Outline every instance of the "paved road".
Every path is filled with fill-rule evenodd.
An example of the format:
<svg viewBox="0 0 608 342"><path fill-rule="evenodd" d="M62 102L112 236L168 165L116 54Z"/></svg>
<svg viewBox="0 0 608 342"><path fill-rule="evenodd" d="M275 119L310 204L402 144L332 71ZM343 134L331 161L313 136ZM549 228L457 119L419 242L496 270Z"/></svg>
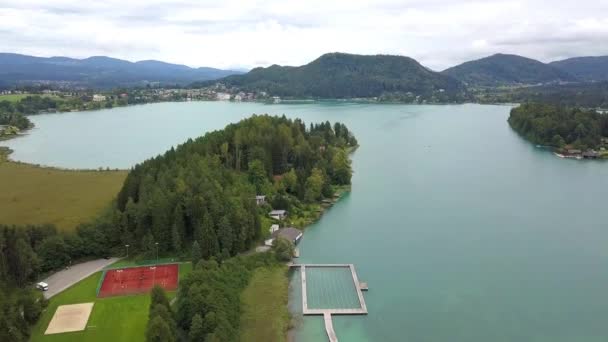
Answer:
<svg viewBox="0 0 608 342"><path fill-rule="evenodd" d="M66 289L72 285L109 265L120 259L118 258L111 258L109 259L99 259L78 264L72 266L68 269L57 272L42 281L49 284L49 290L44 292L45 298L50 298Z"/></svg>

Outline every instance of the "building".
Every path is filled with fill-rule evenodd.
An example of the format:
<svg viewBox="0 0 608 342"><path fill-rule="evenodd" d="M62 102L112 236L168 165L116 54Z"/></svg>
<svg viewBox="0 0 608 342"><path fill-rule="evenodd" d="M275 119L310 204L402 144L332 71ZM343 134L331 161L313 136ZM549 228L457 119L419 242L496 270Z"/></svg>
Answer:
<svg viewBox="0 0 608 342"><path fill-rule="evenodd" d="M279 225L277 224L273 224L269 229L270 234L274 234L273 233L279 230Z"/></svg>
<svg viewBox="0 0 608 342"><path fill-rule="evenodd" d="M262 205L266 203L265 200L266 196L264 195L256 195L255 200L256 200L256 204L258 205Z"/></svg>
<svg viewBox="0 0 608 342"><path fill-rule="evenodd" d="M287 215L287 211L285 210L272 210L269 214L269 216L277 220L283 220Z"/></svg>
<svg viewBox="0 0 608 342"><path fill-rule="evenodd" d="M582 153L583 158L590 159L596 159L599 157L599 153L593 150L589 150Z"/></svg>
<svg viewBox="0 0 608 342"><path fill-rule="evenodd" d="M226 101L230 100L231 96L229 93L224 93L218 92L216 95L216 99L222 101Z"/></svg>
<svg viewBox="0 0 608 342"><path fill-rule="evenodd" d="M97 94L94 94L92 100L95 102L102 102L106 100L106 96Z"/></svg>
<svg viewBox="0 0 608 342"><path fill-rule="evenodd" d="M568 148L567 153L573 155L581 154L582 152L581 150L577 149L569 149Z"/></svg>
<svg viewBox="0 0 608 342"><path fill-rule="evenodd" d="M296 228L290 227L286 227L288 228L282 228L276 231L272 234L273 239L275 239L281 237L286 239L290 241L295 244L297 244L303 235L302 231Z"/></svg>

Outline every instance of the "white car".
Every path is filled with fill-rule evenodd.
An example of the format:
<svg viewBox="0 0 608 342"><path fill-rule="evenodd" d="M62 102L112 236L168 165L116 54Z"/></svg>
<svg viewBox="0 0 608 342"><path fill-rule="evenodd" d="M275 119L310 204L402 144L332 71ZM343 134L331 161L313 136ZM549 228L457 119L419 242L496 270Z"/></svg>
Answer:
<svg viewBox="0 0 608 342"><path fill-rule="evenodd" d="M47 283L41 282L40 282L36 284L36 288L43 291L47 291L49 287Z"/></svg>

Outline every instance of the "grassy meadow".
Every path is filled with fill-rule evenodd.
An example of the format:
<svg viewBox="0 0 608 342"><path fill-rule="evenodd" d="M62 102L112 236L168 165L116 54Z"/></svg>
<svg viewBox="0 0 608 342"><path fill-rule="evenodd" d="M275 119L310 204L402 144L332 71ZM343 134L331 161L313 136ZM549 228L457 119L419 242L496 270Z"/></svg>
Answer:
<svg viewBox="0 0 608 342"><path fill-rule="evenodd" d="M113 200L120 189L128 171L73 171L39 167L32 165L7 161L0 155L0 220L1 224L55 224L59 230L70 231L78 225L94 217L107 206Z"/></svg>
<svg viewBox="0 0 608 342"><path fill-rule="evenodd" d="M241 319L240 334L242 342L255 341L285 341L289 325L288 298L288 287L287 266L281 266L279 267L270 267L258 268L255 272L247 287L241 295L242 310Z"/></svg>
<svg viewBox="0 0 608 342"><path fill-rule="evenodd" d="M56 97L55 95L51 95L45 94L42 95L38 94L7 94L5 95L0 95L0 101L18 102L19 101L24 98L28 96L33 96L52 97Z"/></svg>

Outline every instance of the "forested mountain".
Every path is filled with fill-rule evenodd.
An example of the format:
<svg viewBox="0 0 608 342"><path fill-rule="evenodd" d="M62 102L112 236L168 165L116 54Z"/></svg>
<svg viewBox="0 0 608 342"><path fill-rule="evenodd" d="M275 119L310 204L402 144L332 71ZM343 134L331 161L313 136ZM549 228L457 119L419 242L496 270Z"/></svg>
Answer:
<svg viewBox="0 0 608 342"><path fill-rule="evenodd" d="M608 56L598 56L596 57L578 57L549 63L549 64L574 76L583 81L604 81L608 80Z"/></svg>
<svg viewBox="0 0 608 342"><path fill-rule="evenodd" d="M553 105L532 103L526 103L512 109L508 121L512 128L534 143L561 148L566 145L571 145L576 149L598 148L602 142L602 137L608 136L608 117L595 111Z"/></svg>
<svg viewBox="0 0 608 342"><path fill-rule="evenodd" d="M551 65L545 64L539 61L515 55L501 54L496 54L491 56L477 60L471 61L446 69L442 73L453 77L463 82L470 87L489 87L523 85L529 85L543 83L547 83L570 82L577 81L576 77Z"/></svg>
<svg viewBox="0 0 608 342"><path fill-rule="evenodd" d="M227 86L238 88L245 91L266 92L274 96L298 98L358 98L385 97L409 98L413 101L418 96L429 101L462 101L467 98L466 90L461 83L452 78L430 70L421 65L413 59L401 56L381 55L368 56L339 53L330 53L322 56L308 64L297 67L273 65L267 68L255 68L246 74L229 76L217 81ZM211 85L215 82L207 82L197 86Z"/></svg>
<svg viewBox="0 0 608 342"><path fill-rule="evenodd" d="M47 58L8 53L0 53L0 86L9 86L17 84L25 84L37 82L44 83L66 83L86 87L110 87L143 85L147 83L174 84L187 84L193 82L220 78L228 75L242 73L237 71L208 68L192 68L182 65L171 64L158 61L147 61L133 62L102 56L91 57L84 59L78 59L63 57L53 57Z"/></svg>

